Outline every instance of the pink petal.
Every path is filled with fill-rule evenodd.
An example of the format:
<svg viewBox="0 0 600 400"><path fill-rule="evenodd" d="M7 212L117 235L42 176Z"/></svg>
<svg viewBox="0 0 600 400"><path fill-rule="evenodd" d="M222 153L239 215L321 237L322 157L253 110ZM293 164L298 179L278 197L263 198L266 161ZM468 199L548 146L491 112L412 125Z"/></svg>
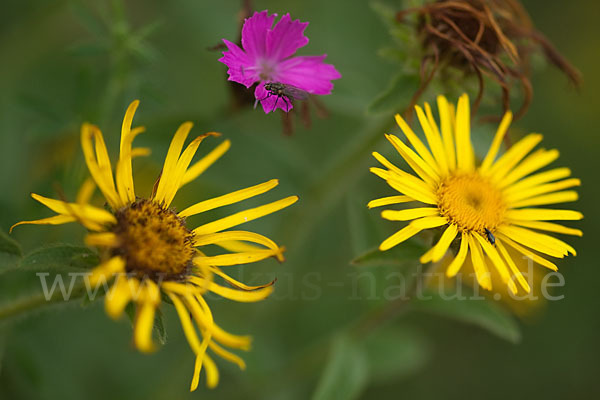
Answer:
<svg viewBox="0 0 600 400"><path fill-rule="evenodd" d="M249 56L238 46L234 43L224 39L223 40L229 51L223 51L223 57L218 60L228 66L229 68L227 72L229 76L228 80L237 82L244 85L248 88L254 83L260 80L258 74L258 72Z"/></svg>
<svg viewBox="0 0 600 400"><path fill-rule="evenodd" d="M322 62L326 58L326 54L321 56L305 56L293 57L281 62L279 66L277 78L279 82L291 85L308 92L312 94L325 95L331 94L334 84L330 81L341 78L341 74L337 71L333 65Z"/></svg>
<svg viewBox="0 0 600 400"><path fill-rule="evenodd" d="M298 48L305 46L310 40L302 34L308 25L308 22L303 23L298 20L292 21L289 13L282 16L274 28L267 33L266 42L267 55L269 59L278 61L286 58L294 54Z"/></svg>
<svg viewBox="0 0 600 400"><path fill-rule="evenodd" d="M284 110L282 111L289 112L293 107L293 105L289 99L279 98L273 95L269 96L268 97L269 93L264 87L265 82L261 82L255 89L255 98L260 101L263 108L264 112L268 114L278 108Z"/></svg>
<svg viewBox="0 0 600 400"><path fill-rule="evenodd" d="M268 15L268 11L266 10L260 12L255 12L253 16L246 19L242 28L242 46L252 60L259 58L263 58L267 57L267 33L272 26L275 18L277 14Z"/></svg>

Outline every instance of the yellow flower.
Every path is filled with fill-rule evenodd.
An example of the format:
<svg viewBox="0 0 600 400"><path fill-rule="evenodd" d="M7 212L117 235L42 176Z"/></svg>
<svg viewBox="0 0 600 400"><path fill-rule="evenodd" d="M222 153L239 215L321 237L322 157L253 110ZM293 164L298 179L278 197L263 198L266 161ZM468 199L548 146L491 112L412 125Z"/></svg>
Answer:
<svg viewBox="0 0 600 400"><path fill-rule="evenodd" d="M460 96L456 109L441 95L437 100L440 117L439 129L427 102L424 110L416 105L416 112L429 146L423 143L400 116L396 114L396 120L414 150L392 135L386 137L417 175L406 173L378 153L372 154L387 169L371 168L371 172L382 178L402 195L375 199L368 204L369 208L409 202L424 203L425 207L415 207L402 210L384 210L381 217L393 221L412 221L380 244L380 251L388 250L424 230L443 227L444 231L437 243L420 258L422 263L439 262L456 239L460 242L459 249L446 271L448 277L456 276L469 254L479 283L484 289L492 290L489 267L494 267L512 293L518 292L513 277L525 291L531 290L509 253L509 247L552 271L558 268L546 256L560 258L577 252L570 245L541 231L581 236L582 231L547 221L582 219L583 215L576 211L535 207L578 200L576 191L566 189L580 185L580 179L567 179L572 172L566 168L557 168L542 172L536 172L558 158L558 151L542 149L530 153L543 137L538 134L529 134L497 158L500 147L512 119L510 111L505 114L485 158L478 166L470 137L470 112L468 95Z"/></svg>
<svg viewBox="0 0 600 400"><path fill-rule="evenodd" d="M113 180L113 170L102 134L97 127L86 123L81 127L81 140L86 163L93 179L107 201L110 211L88 204L94 189L92 180L83 185L75 204L31 194L33 198L59 215L35 221L24 221L17 224L61 224L78 221L90 231L85 240L88 245L100 247L103 262L91 272L90 285L96 285L114 277L114 281L105 299L105 308L108 315L115 319L121 316L128 303L135 302L134 344L141 352L150 352L156 348L151 338L156 309L161 304L161 293L167 296L175 307L188 342L196 356L195 370L191 386L192 391L197 389L201 367L205 367L208 388L218 385L218 369L206 349L244 369L244 361L220 345L245 350L249 350L251 337L229 334L215 323L210 309L202 295L209 291L229 299L242 302L255 302L266 298L272 291L272 282L261 286L248 286L229 277L219 267L250 263L272 257L282 261L284 249L268 238L252 232L228 229L283 209L296 202L298 198L293 196L228 216L189 230L184 219L190 216L242 201L266 192L278 185L278 181L274 180L197 203L177 213L169 207L178 189L195 179L228 150L230 142L224 141L206 156L190 166L194 154L204 138L219 135L212 132L198 137L182 152L185 141L192 126L190 122L183 123L174 135L165 160L161 175L148 198L136 197L132 173L132 158L149 152L143 148L132 148L133 139L145 129L141 127L131 128L133 117L139 103L135 101L128 107L122 126L119 158ZM198 248L214 244L226 250L225 254L207 256ZM216 283L214 277L218 277L229 286Z"/></svg>

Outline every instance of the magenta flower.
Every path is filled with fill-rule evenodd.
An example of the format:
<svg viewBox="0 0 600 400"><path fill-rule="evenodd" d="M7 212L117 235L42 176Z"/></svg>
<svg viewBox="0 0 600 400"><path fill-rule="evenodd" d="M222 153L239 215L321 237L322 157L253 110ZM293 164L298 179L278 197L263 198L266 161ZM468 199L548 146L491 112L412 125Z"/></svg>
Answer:
<svg viewBox="0 0 600 400"><path fill-rule="evenodd" d="M272 27L276 14L268 15L268 10L260 12L255 12L253 16L245 20L242 30L242 49L237 45L223 38L223 41L229 50L223 52L223 57L218 60L228 66L229 80L242 84L249 88L255 83L259 82L255 90L255 98L261 101L264 111L268 113L277 108L287 111L293 108L281 99L277 100L277 96L267 97L269 93L264 88L265 83L276 82L296 87L311 94L324 95L330 94L333 88L332 80L341 78L340 74L333 65L324 63L326 55L316 56L302 56L292 57L298 49L306 45L309 40L303 33L308 24L296 20L292 21L289 14L285 14L273 28Z"/></svg>

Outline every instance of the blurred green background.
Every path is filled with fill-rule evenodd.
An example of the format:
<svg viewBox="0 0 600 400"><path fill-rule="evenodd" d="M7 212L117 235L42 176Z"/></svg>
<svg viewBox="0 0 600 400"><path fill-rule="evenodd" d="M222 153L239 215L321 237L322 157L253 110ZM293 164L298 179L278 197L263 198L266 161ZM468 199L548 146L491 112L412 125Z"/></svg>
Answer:
<svg viewBox="0 0 600 400"><path fill-rule="evenodd" d="M385 127L395 134L391 115L369 115L366 107L386 88L398 67L376 56L379 49L392 42L384 25L366 1L254 1L254 7L311 22L306 32L311 41L300 54L326 54L344 77L335 83L334 95L321 98L332 114L327 120L314 117L312 129L305 129L297 119L295 135L283 136L280 117L247 107L234 113L231 109L231 92L218 51L207 50L224 38L237 39L239 2L196 1L26 1L4 0L0 15L0 228L4 233L17 220L47 217L51 213L28 197L31 191L55 198L58 184L71 199L86 175L79 143L79 125L86 120L101 126L112 155L116 152L122 116L131 99L142 100L134 124L148 127L136 144L152 148L153 154L135 165L136 187L147 195L159 170L170 140L179 123L189 119L195 123L194 134L217 130L233 141L232 149L197 181L184 189L174 202L177 207L278 177L281 186L262 198L229 207L231 212L296 193L302 200L291 208L248 225L289 248L283 266L272 260L238 268L237 275L251 282L279 277L273 297L259 304L239 304L210 297L218 323L229 331L255 336L253 351L243 355L249 367L243 373L220 359L221 383L216 390L200 389L188 394L194 360L171 306L164 306L169 342L154 355L141 355L132 348L130 323L125 319L115 323L104 314L101 301L85 307L76 302L1 324L0 399L161 399L184 398L227 399L308 399L333 376L348 373L331 395L316 394L330 399L445 398L593 398L598 396L600 305L595 289L600 274L594 254L596 225L600 222L595 200L598 193L598 82L600 37L597 23L600 2L528 0L526 6L536 24L583 73L585 82L581 92L570 88L564 75L549 67L534 74L534 101L526 117L515 124L514 135L533 130L545 134L544 147L562 151L557 165L568 166L584 181L575 207L586 215L576 226L587 234L571 240L580 254L559 263L567 285L558 292L566 296L532 317L519 321L521 340L517 345L476 326L427 313L410 312L389 324L363 344L369 351L356 353L337 333L365 312L380 306L390 267L358 270L349 261L375 245L394 230L394 224L381 222L378 212L365 209L367 200L392 194L385 184L368 173L373 149L391 153L382 140ZM24 226L12 234L26 253L46 243L64 242L82 244L83 229L77 226L45 227ZM375 295L355 280L363 270L376 284ZM210 138L202 145L205 153L219 142Z"/></svg>

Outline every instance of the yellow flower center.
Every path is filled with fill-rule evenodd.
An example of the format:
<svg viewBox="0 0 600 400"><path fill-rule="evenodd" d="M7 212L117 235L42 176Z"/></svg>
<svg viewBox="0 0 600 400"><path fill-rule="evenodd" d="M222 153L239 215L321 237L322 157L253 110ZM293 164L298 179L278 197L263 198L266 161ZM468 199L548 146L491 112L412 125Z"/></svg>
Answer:
<svg viewBox="0 0 600 400"><path fill-rule="evenodd" d="M457 225L459 231L476 231L484 236L486 228L493 232L503 219L506 208L501 192L487 180L476 172L469 174L459 174L448 177L441 183L438 189L438 204L441 214Z"/></svg>
<svg viewBox="0 0 600 400"><path fill-rule="evenodd" d="M119 239L119 246L113 250L113 255L119 255L126 260L126 268L128 272L136 273L140 278L145 276L155 280L163 279L170 280L179 280L190 270L195 252L192 241L194 234L185 226L185 220L177 216L173 211L163 208L157 203L143 198L116 212L117 223L113 230Z"/></svg>

